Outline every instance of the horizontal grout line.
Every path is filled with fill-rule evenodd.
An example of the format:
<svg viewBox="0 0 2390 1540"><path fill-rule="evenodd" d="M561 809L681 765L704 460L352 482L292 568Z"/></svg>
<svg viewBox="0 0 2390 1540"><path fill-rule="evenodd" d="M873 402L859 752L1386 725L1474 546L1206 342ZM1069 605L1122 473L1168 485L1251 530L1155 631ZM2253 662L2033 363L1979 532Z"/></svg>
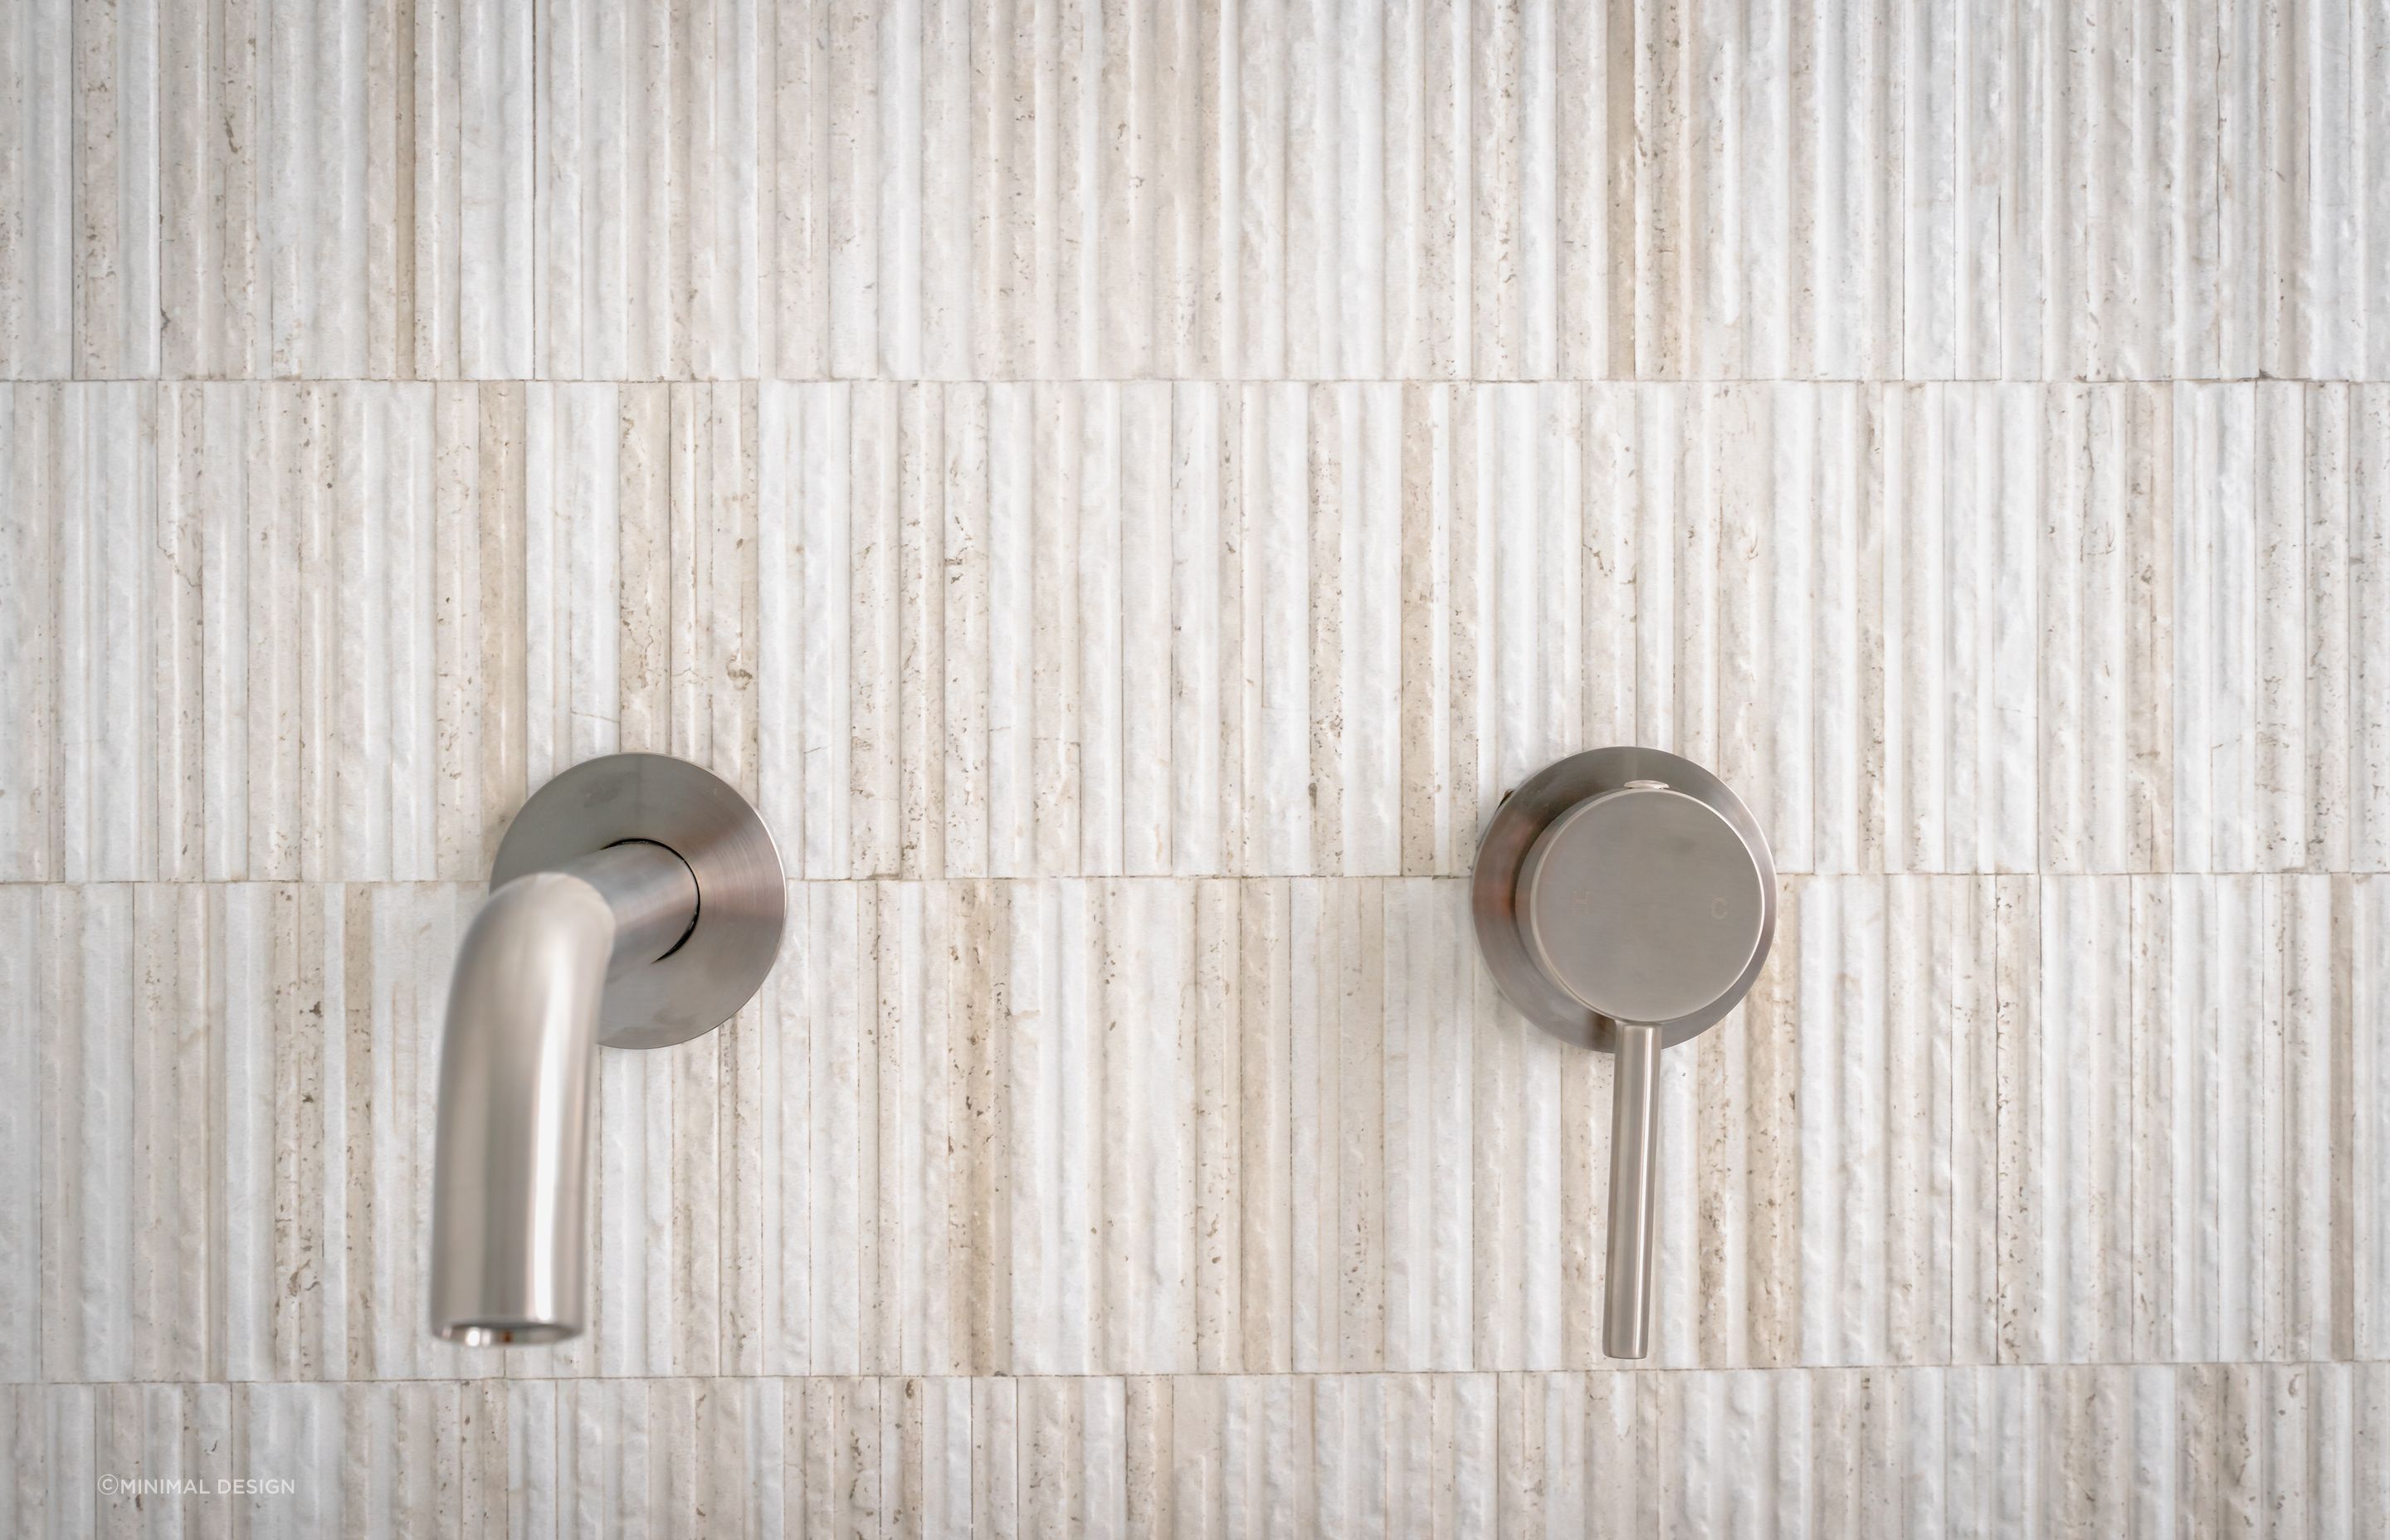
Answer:
<svg viewBox="0 0 2390 1540"><path fill-rule="evenodd" d="M862 1371L777 1375L718 1373L623 1375L589 1374L297 1380L137 1380L56 1381L0 1381L0 1391L132 1387L179 1388L344 1388L431 1384L702 1383L706 1384L873 1380L955 1382L1105 1382L1129 1380L1201 1380L1289 1381L1388 1379L1451 1381L1568 1375L1644 1377L1738 1374L1777 1377L1830 1373L2024 1372L2076 1369L2120 1370L2226 1368L2288 1369L2390 1365L2390 1358L2303 1359L2039 1361L2010 1363L1871 1363L1749 1366L1604 1367L1586 1368L1449 1370L1394 1369L1236 1372L1171 1371L1066 1374L957 1374Z"/></svg>
<svg viewBox="0 0 2390 1540"><path fill-rule="evenodd" d="M2229 377L1970 377L1842 376L1708 377L1652 376L1589 377L1347 377L1091 376L972 378L881 375L838 377L754 376L653 379L534 377L432 377L278 376L219 377L4 377L5 385L118 384L180 385L286 385L328 384L500 386L529 384L705 386L756 384L1036 385L1183 385L1255 386L1277 385L1679 385L1701 386L1822 385L2075 385L2100 387L2189 385L2201 386L2272 384L2334 386L2390 385L2390 377L2305 377L2268 375Z"/></svg>
<svg viewBox="0 0 2390 1540"><path fill-rule="evenodd" d="M785 877L787 886L816 889L871 885L889 886L972 883L1018 884L1049 882L1329 882L1400 881L1468 882L1470 872L1135 873L1096 871L1004 875L959 874L933 877L880 876L829 878ZM1778 872L1779 879L1794 880L1936 879L2130 880L2154 879L2367 879L2390 877L2390 869L2312 870L2312 868L2143 871L1945 871ZM0 892L175 887L262 888L340 886L392 889L469 886L487 880L482 878L149 878L36 880L0 879Z"/></svg>

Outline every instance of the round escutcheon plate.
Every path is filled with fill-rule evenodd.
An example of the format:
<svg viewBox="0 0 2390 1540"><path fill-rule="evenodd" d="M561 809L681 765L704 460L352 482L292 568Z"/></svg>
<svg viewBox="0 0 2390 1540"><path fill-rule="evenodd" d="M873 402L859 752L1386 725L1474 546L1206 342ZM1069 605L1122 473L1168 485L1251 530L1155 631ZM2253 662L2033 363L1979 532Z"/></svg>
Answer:
<svg viewBox="0 0 2390 1540"><path fill-rule="evenodd" d="M622 753L583 763L553 777L529 799L503 838L491 875L492 890L527 873L561 867L598 850L629 841L649 841L671 849L687 864L698 885L698 916L685 942L663 957L614 977L606 986L599 1025L599 1041L606 1046L649 1048L675 1045L704 1033L729 1019L754 995L776 959L785 921L787 890L776 844L759 815L736 789L700 766L661 754Z"/></svg>
<svg viewBox="0 0 2390 1540"><path fill-rule="evenodd" d="M1547 766L1505 799L1490 822L1472 873L1471 907L1482 952L1501 994L1529 1020L1572 1044L1610 1050L1613 1019L1654 1024L1667 1046L1688 1040L1727 1015L1751 986L1773 938L1776 876L1766 839L1741 800L1711 773L1689 760L1656 750L1619 746L1582 752Z"/></svg>

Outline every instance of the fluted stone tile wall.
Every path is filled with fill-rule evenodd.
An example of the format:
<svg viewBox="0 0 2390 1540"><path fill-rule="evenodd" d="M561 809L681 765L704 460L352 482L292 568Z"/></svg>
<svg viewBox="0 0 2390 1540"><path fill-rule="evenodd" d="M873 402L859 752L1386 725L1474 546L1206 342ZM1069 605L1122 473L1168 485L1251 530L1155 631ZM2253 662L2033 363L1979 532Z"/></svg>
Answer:
<svg viewBox="0 0 2390 1540"><path fill-rule="evenodd" d="M0 23L0 1534L2380 1534L2390 1510L2390 18L2380 2L1560 0L19 0ZM753 796L788 859L791 924L774 979L733 1024L675 1050L603 1055L594 1159L593 1329L555 1351L466 1354L422 1329L432 1095L447 969L508 817L558 769L619 749L687 756ZM1524 1027L1476 965L1464 880L1487 811L1550 757L1632 740L1712 764L1752 802L1782 870L1778 947L1748 1005L1666 1064L1661 1298L1650 1366L1620 1371L1598 1352L1611 1067Z"/></svg>

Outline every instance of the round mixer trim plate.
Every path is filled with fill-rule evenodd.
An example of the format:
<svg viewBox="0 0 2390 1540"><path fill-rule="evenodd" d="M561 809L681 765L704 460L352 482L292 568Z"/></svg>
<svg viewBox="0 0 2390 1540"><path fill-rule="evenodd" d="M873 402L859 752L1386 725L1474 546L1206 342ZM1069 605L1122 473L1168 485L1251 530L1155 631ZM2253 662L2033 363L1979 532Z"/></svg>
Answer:
<svg viewBox="0 0 2390 1540"><path fill-rule="evenodd" d="M1490 821L1472 874L1472 913L1481 949L1501 995L1522 1014L1564 1041L1604 1051L1613 1049L1612 1020L1559 981L1538 957L1535 925L1521 912L1533 887L1532 858L1547 832L1596 801L1614 794L1682 796L1699 803L1738 836L1758 881L1757 936L1733 982L1703 1004L1654 1024L1666 1046L1686 1042L1730 1012L1754 980L1772 943L1776 905L1776 875L1767 840L1747 808L1715 775L1681 756L1641 747L1613 747L1580 752L1540 770L1504 800ZM1709 853L1721 859L1731 848L1718 845Z"/></svg>

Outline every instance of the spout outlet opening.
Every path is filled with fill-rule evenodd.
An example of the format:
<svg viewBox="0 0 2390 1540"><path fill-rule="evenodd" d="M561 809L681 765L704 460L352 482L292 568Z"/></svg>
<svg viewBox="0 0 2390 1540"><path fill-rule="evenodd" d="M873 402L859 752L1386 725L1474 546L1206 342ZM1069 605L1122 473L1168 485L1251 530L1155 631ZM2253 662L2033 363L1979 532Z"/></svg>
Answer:
<svg viewBox="0 0 2390 1540"><path fill-rule="evenodd" d="M546 1345L578 1336L578 1328L556 1323L518 1320L473 1320L443 1323L437 1327L437 1335L443 1341L469 1346Z"/></svg>

